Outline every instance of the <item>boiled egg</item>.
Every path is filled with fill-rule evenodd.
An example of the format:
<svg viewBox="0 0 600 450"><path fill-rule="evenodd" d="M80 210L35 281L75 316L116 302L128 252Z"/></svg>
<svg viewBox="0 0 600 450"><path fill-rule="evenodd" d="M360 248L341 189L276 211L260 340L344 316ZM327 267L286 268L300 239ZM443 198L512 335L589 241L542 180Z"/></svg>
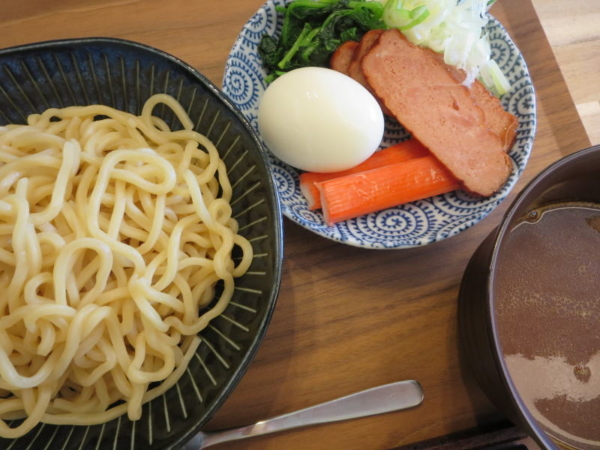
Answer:
<svg viewBox="0 0 600 450"><path fill-rule="evenodd" d="M384 119L380 106L371 93L358 82L339 72L327 68L307 67L291 71L277 78L265 91L261 99L258 110L258 120L259 132L269 150L282 161L301 170L315 172L335 172L352 168L365 160L377 150L384 132Z"/></svg>

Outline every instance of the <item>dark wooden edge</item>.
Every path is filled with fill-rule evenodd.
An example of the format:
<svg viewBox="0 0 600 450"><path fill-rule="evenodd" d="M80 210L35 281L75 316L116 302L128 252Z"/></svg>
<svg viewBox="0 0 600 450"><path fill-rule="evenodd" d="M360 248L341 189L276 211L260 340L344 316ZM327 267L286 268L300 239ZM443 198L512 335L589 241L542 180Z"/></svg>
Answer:
<svg viewBox="0 0 600 450"><path fill-rule="evenodd" d="M507 421L475 428L414 444L399 447L393 450L449 450L453 449L470 450L539 450L539 446L523 432L511 423Z"/></svg>

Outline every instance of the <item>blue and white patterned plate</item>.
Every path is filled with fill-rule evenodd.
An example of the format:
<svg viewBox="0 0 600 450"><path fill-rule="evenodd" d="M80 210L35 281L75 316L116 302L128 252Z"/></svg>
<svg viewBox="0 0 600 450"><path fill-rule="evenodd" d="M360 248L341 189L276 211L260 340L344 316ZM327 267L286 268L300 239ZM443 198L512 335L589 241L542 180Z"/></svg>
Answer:
<svg viewBox="0 0 600 450"><path fill-rule="evenodd" d="M524 169L532 148L536 126L535 92L523 57L501 24L491 16L486 30L492 47L492 55L511 84L511 90L501 98L503 107L518 117L519 123L516 142L509 154L513 162L513 171L506 185L490 198L476 198L461 190L370 214L331 226L327 226L320 211L310 211L300 189L298 179L299 171L270 155L271 168L279 193L283 214L300 225L324 237L358 247L384 249L406 248L425 245L450 237L474 225L488 215L509 193ZM262 34L279 36L283 18L275 11L275 6L288 4L291 0L268 0L245 25L230 52L226 66L223 83L223 90L241 110L257 131L257 113L259 100L266 86L263 80L267 75L257 50ZM395 120L387 119L382 147L387 147L406 139L410 136Z"/></svg>

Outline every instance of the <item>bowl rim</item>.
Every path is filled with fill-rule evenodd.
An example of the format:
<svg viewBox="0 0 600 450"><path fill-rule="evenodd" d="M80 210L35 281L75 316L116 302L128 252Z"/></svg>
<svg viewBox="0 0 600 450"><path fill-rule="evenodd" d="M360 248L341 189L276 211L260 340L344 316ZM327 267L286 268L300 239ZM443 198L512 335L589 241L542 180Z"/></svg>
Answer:
<svg viewBox="0 0 600 450"><path fill-rule="evenodd" d="M586 158L589 154L600 153L600 145L594 145L568 155L552 163L535 176L518 194L509 207L497 228L486 277L486 320L491 333L488 334L489 344L493 351L493 360L502 383L510 394L510 402L521 418L535 434L536 439L548 449L559 449L550 436L543 430L524 403L513 381L501 352L501 345L496 317L494 313L496 301L493 288L497 270L497 263L503 243L510 231L510 226L517 215L517 211L522 204L528 202L528 194L546 181L547 178L563 168L582 158Z"/></svg>
<svg viewBox="0 0 600 450"><path fill-rule="evenodd" d="M502 23L489 12L487 12L488 22L487 26L498 26L502 33L503 38L515 48L517 59L522 58L523 72L527 78L532 97L532 117L528 121L531 125L531 132L527 144L528 150L523 158L522 168L519 162L511 157L512 162L516 167L516 171L500 190L504 189L514 175L511 187L501 197L494 199L493 206L475 214L465 223L456 226L451 232L438 233L426 241L422 239L415 239L419 242L407 242L401 243L399 239L395 237L386 238L375 241L363 240L344 230L337 232L326 232L332 227L313 225L309 222L302 219L300 214L292 211L294 204L286 205L282 209L283 215L296 224L321 237L339 243L355 247L376 250L400 250L427 246L453 237L483 221L487 217L502 203L506 200L515 187L527 165L532 152L537 129L538 112L537 107L537 93L526 61L521 51ZM229 51L223 76L223 90L228 94L226 79L231 76L230 69L233 52L248 39L246 33L253 18L259 13L264 14L267 8L273 8L282 2L288 4L291 0L264 0L252 17L248 18L242 27ZM422 199L408 204L417 204L429 199ZM421 211L426 211L430 207L423 207ZM380 211L363 217L380 213ZM485 201L494 196L481 200ZM262 85L262 79L258 83ZM357 224L355 228L361 228Z"/></svg>
<svg viewBox="0 0 600 450"><path fill-rule="evenodd" d="M194 67L177 57L167 52L143 43L120 38L98 36L98 37L73 38L48 40L9 47L0 49L0 58L4 57L17 56L22 52L33 51L44 51L51 52L71 46L82 47L89 45L115 45L156 55L178 66L189 74L195 83L202 85L226 107L249 134L252 143L256 146L259 157L270 176L265 181L266 190L270 193L275 235L274 239L275 243L273 250L273 265L274 283L270 294L266 300L268 306L246 353L241 359L239 366L232 374L224 385L220 394L206 410L203 419L199 421L186 432L176 437L166 448L177 448L186 443L198 433L201 429L214 415L232 393L247 371L255 355L263 341L273 315L279 294L282 277L284 252L283 223L279 192L276 188L271 165L268 160L265 148L257 133L240 110L220 88Z"/></svg>

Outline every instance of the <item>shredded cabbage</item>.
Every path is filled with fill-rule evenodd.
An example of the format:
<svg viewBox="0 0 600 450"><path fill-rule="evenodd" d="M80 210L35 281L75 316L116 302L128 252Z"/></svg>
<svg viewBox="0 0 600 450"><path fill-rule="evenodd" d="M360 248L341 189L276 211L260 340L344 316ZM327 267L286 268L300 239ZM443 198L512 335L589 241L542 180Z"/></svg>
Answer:
<svg viewBox="0 0 600 450"><path fill-rule="evenodd" d="M510 85L495 61L491 57L491 50L488 38L483 30L488 21L487 10L491 2L487 0L372 0L382 2L385 6L384 21L389 28L397 28L414 44L426 47L443 54L446 63L464 70L467 74L464 84L469 86L478 77L490 91L499 96L510 90Z"/></svg>

